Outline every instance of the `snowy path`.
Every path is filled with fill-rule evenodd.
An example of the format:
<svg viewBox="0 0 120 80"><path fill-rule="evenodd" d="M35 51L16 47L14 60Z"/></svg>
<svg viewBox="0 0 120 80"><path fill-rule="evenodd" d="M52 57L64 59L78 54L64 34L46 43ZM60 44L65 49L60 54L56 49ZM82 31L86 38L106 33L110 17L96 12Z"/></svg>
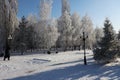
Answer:
<svg viewBox="0 0 120 80"><path fill-rule="evenodd" d="M119 67L120 67L119 63L113 63L105 65L106 66L96 64L93 59L92 52L90 51L88 51L87 58L88 65L86 66L84 65L83 60L83 51L79 52L80 51L76 51L72 52L64 52L57 54L50 54L52 55L44 54L27 55L25 56L12 56L10 61L2 61L2 58L0 58L0 80L110 80L108 79L116 80L120 80L120 71Z"/></svg>

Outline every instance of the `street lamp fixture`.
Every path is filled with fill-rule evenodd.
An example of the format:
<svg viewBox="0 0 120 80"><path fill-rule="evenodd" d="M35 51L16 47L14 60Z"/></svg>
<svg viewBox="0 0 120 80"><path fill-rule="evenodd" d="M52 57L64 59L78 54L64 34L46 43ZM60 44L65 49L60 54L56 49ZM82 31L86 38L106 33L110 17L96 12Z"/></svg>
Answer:
<svg viewBox="0 0 120 80"><path fill-rule="evenodd" d="M10 34L8 37L8 43L10 47L11 45L12 36Z"/></svg>
<svg viewBox="0 0 120 80"><path fill-rule="evenodd" d="M84 44L84 65L87 65L86 54L86 49L85 51L86 44L86 40L88 37L89 36L85 36L85 32L83 32L83 37L82 37Z"/></svg>
<svg viewBox="0 0 120 80"><path fill-rule="evenodd" d="M12 36L10 35L9 34L8 40L12 40Z"/></svg>

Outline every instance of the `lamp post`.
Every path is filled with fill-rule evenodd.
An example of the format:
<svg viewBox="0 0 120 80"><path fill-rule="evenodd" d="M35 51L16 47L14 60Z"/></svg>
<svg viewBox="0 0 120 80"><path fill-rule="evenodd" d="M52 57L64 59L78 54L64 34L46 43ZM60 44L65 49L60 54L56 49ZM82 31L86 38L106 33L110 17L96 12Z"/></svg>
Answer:
<svg viewBox="0 0 120 80"><path fill-rule="evenodd" d="M86 49L85 51L86 44L85 46L86 42L85 44L86 40L87 37L88 39L88 36L85 36L85 32L83 32L83 37L82 37L84 44L84 65L87 65L86 54Z"/></svg>

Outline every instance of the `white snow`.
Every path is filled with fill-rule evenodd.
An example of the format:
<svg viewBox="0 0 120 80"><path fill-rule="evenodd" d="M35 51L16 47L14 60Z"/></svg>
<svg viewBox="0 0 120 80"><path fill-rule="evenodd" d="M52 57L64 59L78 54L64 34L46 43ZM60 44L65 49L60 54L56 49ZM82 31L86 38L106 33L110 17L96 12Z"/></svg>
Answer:
<svg viewBox="0 0 120 80"><path fill-rule="evenodd" d="M119 70L120 65L119 61L117 62L111 63L104 65L95 63L94 59L93 58L93 54L91 51L87 51L87 61L88 65L84 65L83 58L83 51L70 51L66 52L60 52L62 53L47 55L49 54L34 54L30 55L16 56L12 56L10 61L3 61L1 57L0 60L0 80L110 80L108 79L115 80L120 80L120 68Z"/></svg>

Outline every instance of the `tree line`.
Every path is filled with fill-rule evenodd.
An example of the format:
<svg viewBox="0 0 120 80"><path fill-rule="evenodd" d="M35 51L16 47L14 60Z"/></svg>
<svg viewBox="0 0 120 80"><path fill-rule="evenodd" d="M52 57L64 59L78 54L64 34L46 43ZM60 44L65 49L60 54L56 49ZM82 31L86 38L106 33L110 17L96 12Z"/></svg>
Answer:
<svg viewBox="0 0 120 80"><path fill-rule="evenodd" d="M75 49L82 49L83 47L83 41L81 37L83 32L85 32L86 36L88 36L88 38L86 42L86 48L91 49L95 46L96 42L96 40L99 40L103 35L103 31L102 29L98 27L95 29L94 29L92 21L88 15L86 14L84 17L80 18L79 14L76 12L71 15L70 11L70 7L69 2L68 0L62 0L62 9L61 11L62 15L57 19L51 18L52 0L47 1L41 0L40 3L40 16L38 17L32 14L25 18L24 16L22 17L19 23L19 27L16 28L14 34L15 37L13 41L13 45L14 49L18 49L22 46L24 45L28 49L47 49L49 50L51 48L62 48L63 50L67 50L68 48ZM21 44L23 45L20 45Z"/></svg>
<svg viewBox="0 0 120 80"><path fill-rule="evenodd" d="M104 34L105 30L100 27L97 27L95 28L91 19L87 14L81 18L79 14L76 12L75 11L72 15L70 12L70 5L68 0L61 0L62 4L61 16L58 18L57 19L51 18L52 6L53 1L51 0L40 0L40 7L39 12L40 12L38 16L31 14L26 17L24 16L20 19L22 20L17 20L17 16L16 18L17 12L17 0L7 0L3 1L0 1L0 17L1 15L0 22L1 22L0 27L1 39L0 41L1 45L1 49L4 47L5 43L5 37L9 37L3 34L5 34L5 30L8 34L8 35L12 34L12 44L11 48L14 50L22 50L20 51L29 50L40 49L44 49L51 50L49 49L53 48L57 49L60 48L65 51L70 48L73 50L78 49L82 49L83 47L83 41L81 37L83 32L85 32L85 35L89 37L86 40L86 48L91 49L96 48L94 47L99 47L99 44L98 44L106 35ZM119 30L119 34L116 34L114 30L113 31L114 33L116 38L120 39L120 32ZM11 3L11 9L10 7L6 7L7 2ZM9 12L9 13L7 12L8 10ZM10 11L13 10L15 11Z"/></svg>

